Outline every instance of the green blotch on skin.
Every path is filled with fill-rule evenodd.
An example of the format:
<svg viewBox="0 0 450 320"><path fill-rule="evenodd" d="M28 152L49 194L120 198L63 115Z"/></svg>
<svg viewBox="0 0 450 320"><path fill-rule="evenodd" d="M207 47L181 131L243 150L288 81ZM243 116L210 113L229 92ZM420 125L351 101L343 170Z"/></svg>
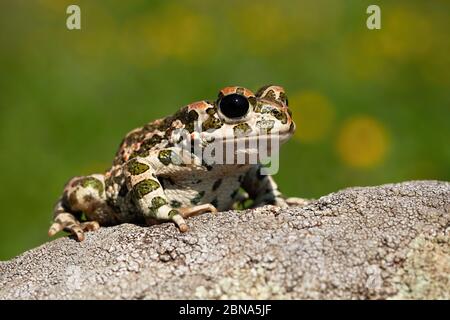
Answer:
<svg viewBox="0 0 450 320"><path fill-rule="evenodd" d="M287 121L287 117L285 113L279 110L274 108L270 112L271 115L282 122L284 125Z"/></svg>
<svg viewBox="0 0 450 320"><path fill-rule="evenodd" d="M129 158L129 159L133 159L137 157L141 157L144 158L148 156L149 155L149 151L147 150L143 150L139 149L138 151L133 151Z"/></svg>
<svg viewBox="0 0 450 320"><path fill-rule="evenodd" d="M206 109L206 113L211 116L212 116L216 113L216 109L215 107L211 107L211 108Z"/></svg>
<svg viewBox="0 0 450 320"><path fill-rule="evenodd" d="M217 182L216 180L212 187L213 192L214 191L218 189L222 182L222 179L218 179Z"/></svg>
<svg viewBox="0 0 450 320"><path fill-rule="evenodd" d="M253 106L255 106L257 104L257 100L256 97L252 96L248 98L249 103Z"/></svg>
<svg viewBox="0 0 450 320"><path fill-rule="evenodd" d="M191 204L196 205L200 202L202 198L205 194L205 191L203 191L199 192L193 199L190 200Z"/></svg>
<svg viewBox="0 0 450 320"><path fill-rule="evenodd" d="M143 152L149 150L161 142L163 138L160 136L156 134L150 138L146 140L143 142L139 151Z"/></svg>
<svg viewBox="0 0 450 320"><path fill-rule="evenodd" d="M158 155L158 160L159 158L160 162L167 166L168 165L171 163L171 159L172 151L170 150L161 150Z"/></svg>
<svg viewBox="0 0 450 320"><path fill-rule="evenodd" d="M277 108L274 107L269 105L262 105L258 104L254 109L255 112L260 113L267 113L271 115L282 122L283 124L287 123L287 118L286 114Z"/></svg>
<svg viewBox="0 0 450 320"><path fill-rule="evenodd" d="M133 191L136 197L139 199L143 198L145 195L159 188L161 184L153 180L148 179L141 181L138 183L133 187Z"/></svg>
<svg viewBox="0 0 450 320"><path fill-rule="evenodd" d="M100 197L103 192L104 192L104 188L103 183L99 180L93 177L85 177L87 178L83 178L81 182L81 186L85 188L90 187L91 187L97 190Z"/></svg>
<svg viewBox="0 0 450 320"><path fill-rule="evenodd" d="M205 131L212 129L217 129L221 128L223 124L222 123L218 118L211 116L207 119L207 120L202 123L202 130Z"/></svg>
<svg viewBox="0 0 450 320"><path fill-rule="evenodd" d="M127 168L131 175L139 175L145 172L150 168L148 165L141 163L136 160L133 160L129 162L128 161Z"/></svg>
<svg viewBox="0 0 450 320"><path fill-rule="evenodd" d="M242 123L233 127L234 135L237 136L244 136L248 134L248 133L252 131L251 127L246 123Z"/></svg>
<svg viewBox="0 0 450 320"><path fill-rule="evenodd" d="M174 216L179 214L179 211L174 209L173 209L169 211L168 215L169 219L172 219Z"/></svg>
<svg viewBox="0 0 450 320"><path fill-rule="evenodd" d="M151 202L152 204L152 208L157 209L166 204L167 204L167 201L163 198L159 196L155 197L154 197Z"/></svg>
<svg viewBox="0 0 450 320"><path fill-rule="evenodd" d="M178 200L174 200L173 201L172 200L170 204L173 208L177 208L181 207L181 202L177 201Z"/></svg>
<svg viewBox="0 0 450 320"><path fill-rule="evenodd" d="M185 129L191 133L194 131L194 127L195 121L197 121L199 116L197 112L194 110L190 110L187 116L186 122L181 121L184 123L185 123Z"/></svg>

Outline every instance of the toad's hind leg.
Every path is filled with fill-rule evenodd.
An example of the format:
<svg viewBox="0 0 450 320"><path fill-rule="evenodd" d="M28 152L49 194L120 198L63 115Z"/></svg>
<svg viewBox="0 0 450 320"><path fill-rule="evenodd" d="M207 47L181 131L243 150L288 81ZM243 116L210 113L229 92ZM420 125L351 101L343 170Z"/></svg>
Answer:
<svg viewBox="0 0 450 320"><path fill-rule="evenodd" d="M74 235L78 241L84 241L84 231L97 230L101 224L113 224L114 215L112 210L106 202L104 182L104 176L99 174L82 177L78 177L71 179L64 189L63 195L54 208L54 222L51 226L48 232L50 237L62 230L66 230ZM77 218L83 211L88 221L84 222L80 222Z"/></svg>

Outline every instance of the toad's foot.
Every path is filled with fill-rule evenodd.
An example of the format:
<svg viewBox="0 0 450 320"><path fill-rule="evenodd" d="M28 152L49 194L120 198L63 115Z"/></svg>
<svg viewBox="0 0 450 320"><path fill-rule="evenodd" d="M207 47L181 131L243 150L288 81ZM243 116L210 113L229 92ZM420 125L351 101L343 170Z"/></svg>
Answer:
<svg viewBox="0 0 450 320"><path fill-rule="evenodd" d="M285 199L286 204L289 206L304 206L308 205L311 201L306 199L294 197L289 198Z"/></svg>
<svg viewBox="0 0 450 320"><path fill-rule="evenodd" d="M203 204L197 206L180 208L179 211L183 218L187 218L202 214L207 212L216 213L217 213L217 209L211 204Z"/></svg>
<svg viewBox="0 0 450 320"><path fill-rule="evenodd" d="M100 228L99 223L95 221L91 221L80 223L73 215L69 213L64 212L58 214L55 219L55 222L51 226L48 232L48 236L52 236L61 231L64 230L71 233L79 241L83 241L85 238L84 231L94 231Z"/></svg>

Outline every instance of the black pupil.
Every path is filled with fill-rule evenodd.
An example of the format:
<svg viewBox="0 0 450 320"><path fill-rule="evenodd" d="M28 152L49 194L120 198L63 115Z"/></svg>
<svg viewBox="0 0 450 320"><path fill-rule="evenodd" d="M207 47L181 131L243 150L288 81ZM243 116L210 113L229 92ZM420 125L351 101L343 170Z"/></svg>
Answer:
<svg viewBox="0 0 450 320"><path fill-rule="evenodd" d="M229 118L238 118L242 117L246 115L249 109L249 103L246 97L238 94L231 94L222 98L219 105L222 114Z"/></svg>

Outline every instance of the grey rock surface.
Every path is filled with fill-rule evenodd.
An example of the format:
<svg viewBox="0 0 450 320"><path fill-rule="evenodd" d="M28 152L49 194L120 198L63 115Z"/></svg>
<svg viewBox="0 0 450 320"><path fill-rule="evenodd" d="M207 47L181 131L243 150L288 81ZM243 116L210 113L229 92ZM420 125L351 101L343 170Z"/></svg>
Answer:
<svg viewBox="0 0 450 320"><path fill-rule="evenodd" d="M37 299L58 298L75 299L98 298L154 299L243 298L293 299L344 298L360 299L399 298L450 298L450 239L449 235L450 207L450 183L434 181L414 181L383 186L346 189L320 198L306 206L283 209L270 206L244 211L232 211L204 215L189 219L190 232L182 234L170 223L149 227L125 224L88 233L85 241L80 243L68 237L57 239L0 264L0 299Z"/></svg>

